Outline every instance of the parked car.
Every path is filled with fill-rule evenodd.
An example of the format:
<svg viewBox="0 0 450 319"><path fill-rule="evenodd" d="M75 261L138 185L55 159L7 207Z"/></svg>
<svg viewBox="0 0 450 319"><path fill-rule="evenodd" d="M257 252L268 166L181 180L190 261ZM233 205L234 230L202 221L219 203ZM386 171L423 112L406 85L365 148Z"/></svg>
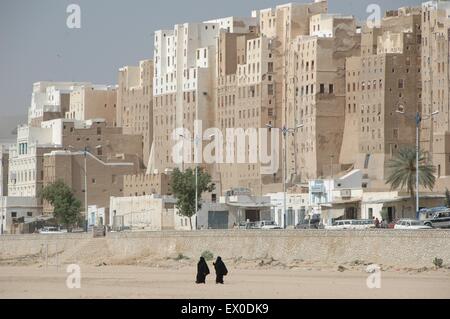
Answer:
<svg viewBox="0 0 450 319"><path fill-rule="evenodd" d="M448 211L439 212L435 213L432 218L427 219L424 221L424 225L429 226L435 228L450 228L450 210L446 210Z"/></svg>
<svg viewBox="0 0 450 319"><path fill-rule="evenodd" d="M248 222L246 225L246 229L258 229L258 226L256 222Z"/></svg>
<svg viewBox="0 0 450 319"><path fill-rule="evenodd" d="M240 222L238 228L241 229L257 229L257 226L255 222L250 222L242 221L244 222Z"/></svg>
<svg viewBox="0 0 450 319"><path fill-rule="evenodd" d="M306 219L295 226L296 229L317 229L321 228L321 220L319 216L320 215L315 215L310 219Z"/></svg>
<svg viewBox="0 0 450 319"><path fill-rule="evenodd" d="M256 228L259 229L264 229L268 230L273 229L283 229L274 222L276 221L258 221L260 222L256 222Z"/></svg>
<svg viewBox="0 0 450 319"><path fill-rule="evenodd" d="M414 230L429 229L433 229L431 228L433 227L424 225L424 224L417 220L407 219L401 219L395 224L394 229L401 230Z"/></svg>
<svg viewBox="0 0 450 319"><path fill-rule="evenodd" d="M86 231L82 228L73 228L71 232L74 233L83 233Z"/></svg>
<svg viewBox="0 0 450 319"><path fill-rule="evenodd" d="M362 230L366 229L370 229L375 228L375 224L374 224L373 220L367 219L361 220L352 220L351 223L351 227L350 229Z"/></svg>
<svg viewBox="0 0 450 319"><path fill-rule="evenodd" d="M334 230L348 230L346 229L355 230L363 230L368 229L375 228L375 226L372 220L337 220L339 221L335 221L332 225L326 226L325 225L325 229Z"/></svg>
<svg viewBox="0 0 450 319"><path fill-rule="evenodd" d="M350 220L338 220L340 221L336 221L331 225L329 225L325 226L325 229L330 230L342 230L351 229L352 225L352 221Z"/></svg>
<svg viewBox="0 0 450 319"><path fill-rule="evenodd" d="M59 227L46 226L39 230L39 234L62 234L67 233L67 230L58 228Z"/></svg>

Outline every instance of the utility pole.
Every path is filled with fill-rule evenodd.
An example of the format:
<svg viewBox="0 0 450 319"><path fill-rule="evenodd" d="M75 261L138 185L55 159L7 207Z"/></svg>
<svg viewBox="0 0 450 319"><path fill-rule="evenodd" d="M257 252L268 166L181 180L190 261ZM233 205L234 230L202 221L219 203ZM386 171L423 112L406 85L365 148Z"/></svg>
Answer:
<svg viewBox="0 0 450 319"><path fill-rule="evenodd" d="M88 193L87 184L88 186L87 179L87 145L84 150L84 186L85 190L84 199L85 204L86 222L86 231L88 231L88 225L89 227L88 218Z"/></svg>
<svg viewBox="0 0 450 319"><path fill-rule="evenodd" d="M88 231L88 219L89 221L88 214L88 195L87 190L88 192L87 186L88 188L87 175L87 163L88 147L86 146L84 147L84 151L81 152L74 147L69 145L66 147L78 151L71 154L80 155L84 155L84 200L85 214L86 214L85 218L85 222L86 232Z"/></svg>
<svg viewBox="0 0 450 319"><path fill-rule="evenodd" d="M334 177L333 166L333 161L334 157L332 154L330 157L330 162L331 174L331 178L333 181Z"/></svg>
<svg viewBox="0 0 450 319"><path fill-rule="evenodd" d="M278 128L282 133L283 134L284 142L284 153L283 160L284 164L283 169L283 210L284 210L282 219L283 227L286 227L287 207L287 141L288 133L296 133L298 129L302 128L305 125L301 124L293 128L289 128L285 126L282 128ZM266 125L269 129L273 129L274 128L271 124L266 124Z"/></svg>
<svg viewBox="0 0 450 319"><path fill-rule="evenodd" d="M419 165L420 147L419 143L420 143L419 139L419 135L420 125L422 120L421 115L418 111L416 114L416 216L418 217L420 207L419 188ZM430 126L432 126L432 119L430 122ZM431 141L431 145L432 143L434 141Z"/></svg>
<svg viewBox="0 0 450 319"><path fill-rule="evenodd" d="M431 119L431 123L434 116L439 114L439 110L432 113L432 114L424 116L419 112L416 112L414 117L416 129L416 165L415 169L416 189L416 218L418 218L419 211L420 207L420 201L419 188L420 184L419 181L420 147L420 125L423 120ZM400 114L407 116L405 117L410 117L405 113L405 109L402 105L396 112ZM432 126L432 122L430 125Z"/></svg>
<svg viewBox="0 0 450 319"><path fill-rule="evenodd" d="M284 142L284 166L283 187L283 198L284 208L283 224L284 228L286 228L287 210L287 160L287 131L285 126L283 130Z"/></svg>

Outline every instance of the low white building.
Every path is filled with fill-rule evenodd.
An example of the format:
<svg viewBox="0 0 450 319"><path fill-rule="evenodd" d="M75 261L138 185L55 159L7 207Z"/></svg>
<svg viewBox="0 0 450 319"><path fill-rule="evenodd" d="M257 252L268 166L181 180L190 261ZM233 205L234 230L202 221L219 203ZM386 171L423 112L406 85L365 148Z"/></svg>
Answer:
<svg viewBox="0 0 450 319"><path fill-rule="evenodd" d="M220 197L220 204L225 205L229 213L229 225L245 222L252 222L273 220L273 216L271 216L271 206L270 197L266 196L252 196L250 190L244 188L236 188L226 192L225 196Z"/></svg>
<svg viewBox="0 0 450 319"><path fill-rule="evenodd" d="M148 195L149 196L127 197L110 197L110 222L109 226L114 230L128 228L126 229L155 231L168 230L191 230L189 218L179 215L175 206L176 201L172 196ZM193 230L196 227L194 215L191 219Z"/></svg>
<svg viewBox="0 0 450 319"><path fill-rule="evenodd" d="M271 207L270 197L266 196L252 196L250 190L243 188L236 188L226 192L225 195L220 197L219 201L206 201L202 202L202 207L198 212L196 218L198 229L232 229L241 224L248 222L268 221L273 220L270 209Z"/></svg>
<svg viewBox="0 0 450 319"><path fill-rule="evenodd" d="M294 227L294 226L308 218L312 211L309 204L309 193L286 193L286 214L287 215L283 214L284 208L284 195L283 191L278 193L272 193L265 195L269 197L272 205L271 212L273 219L278 225L284 228L289 227Z"/></svg>
<svg viewBox="0 0 450 319"><path fill-rule="evenodd" d="M106 217L105 208L103 207L99 207L95 205L89 205L88 208L88 228L101 226L105 226Z"/></svg>
<svg viewBox="0 0 450 319"><path fill-rule="evenodd" d="M421 217L416 214L415 202L411 201L410 195L407 192L391 191L385 192L367 192L363 193L361 204L361 212L362 218L367 219L377 218L380 220L385 219L389 222L397 219L406 218L411 218L415 219ZM427 208L444 206L445 197L443 194L431 193L420 193L420 208Z"/></svg>
<svg viewBox="0 0 450 319"><path fill-rule="evenodd" d="M28 220L31 220L40 215L42 210L42 206L38 202L37 198L27 197L14 197L0 196L0 234L11 234L20 233L19 225L22 224L27 223Z"/></svg>
<svg viewBox="0 0 450 319"><path fill-rule="evenodd" d="M363 175L361 170L353 170L336 179L320 180L314 180L309 182L309 197L312 213L313 214L320 215L324 224L330 224L332 220L341 217L351 219L358 219L361 215L358 208L361 200L363 191L362 188Z"/></svg>

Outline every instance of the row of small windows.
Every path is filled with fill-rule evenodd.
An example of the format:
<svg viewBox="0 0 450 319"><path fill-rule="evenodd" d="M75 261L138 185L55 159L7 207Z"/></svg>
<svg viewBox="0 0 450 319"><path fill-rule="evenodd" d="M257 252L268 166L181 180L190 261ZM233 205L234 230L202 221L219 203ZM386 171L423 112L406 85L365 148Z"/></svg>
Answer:
<svg viewBox="0 0 450 319"><path fill-rule="evenodd" d="M269 18L268 21L269 28L275 27L275 25L276 19L274 18ZM264 30L265 26L264 21L261 21L261 29Z"/></svg>
<svg viewBox="0 0 450 319"><path fill-rule="evenodd" d="M377 88L377 81L378 83L378 87L379 89L383 89L383 81L380 79L379 81L375 80L371 81L366 81L368 82L362 81L360 84L359 82L347 83L347 92L353 92L361 90L361 91L368 90L372 90L370 89L376 90ZM404 81L403 79L399 79L398 84L398 88L404 89Z"/></svg>
<svg viewBox="0 0 450 319"><path fill-rule="evenodd" d="M319 86L319 93L322 94L326 94L326 93L330 94L334 94L334 84L328 84L328 88L325 83L321 83ZM314 84L310 84L312 85L302 86L300 87L300 96L308 95L311 94L311 95L315 94L314 88ZM298 97L299 90L297 87L296 90L296 94Z"/></svg>
<svg viewBox="0 0 450 319"><path fill-rule="evenodd" d="M250 50L253 44L253 49L260 48L261 43L260 40L260 39L256 40L252 40L248 41L248 49Z"/></svg>
<svg viewBox="0 0 450 319"><path fill-rule="evenodd" d="M166 74L165 77L158 77L157 72L156 70L155 73L155 85L157 86L161 85L161 86L168 83L173 83L176 78L176 70L172 73L170 73L170 82L169 79L169 74ZM191 69L184 69L183 75L185 80L190 80L191 78ZM197 70L195 69L196 68L192 69L192 79L196 79L197 74Z"/></svg>
<svg viewBox="0 0 450 319"><path fill-rule="evenodd" d="M175 116L171 115L170 114L170 118L168 115L163 115L159 116L156 116L154 117L155 125L164 125L164 121L166 125L173 125L175 120ZM183 118L186 120L190 120L191 118L191 113L189 112L183 114ZM192 119L194 120L196 115L195 111L193 111L192 114Z"/></svg>
<svg viewBox="0 0 450 319"><path fill-rule="evenodd" d="M259 116L259 110L254 108L254 109L241 110L238 112L239 116L239 119L243 119L252 117Z"/></svg>
<svg viewBox="0 0 450 319"><path fill-rule="evenodd" d="M168 38L166 33L163 33L163 38L167 38L167 44L170 45L170 41L171 37L169 37ZM211 30L215 30L216 27L215 24L211 24ZM188 32L188 28L183 28L185 36ZM157 34L156 36L155 34L155 43L157 43L159 39ZM209 25L205 25L204 28L206 30L210 29L209 28ZM176 31L174 33L176 37L178 34L178 30L174 30Z"/></svg>
<svg viewBox="0 0 450 319"><path fill-rule="evenodd" d="M314 60L310 61L306 61L306 64L304 60L302 60L301 65L301 69L307 72L316 70L315 69L315 62ZM298 71L299 67L299 63L296 63L296 68ZM311 65L311 70L310 68Z"/></svg>
<svg viewBox="0 0 450 319"><path fill-rule="evenodd" d="M367 134L371 134L371 138L374 139L377 137L378 138L382 138L382 130L380 129L375 130L375 129L370 130L370 127L368 126L362 126L361 128L362 132ZM399 130L398 128L394 128L392 131L392 139L397 140L399 139Z"/></svg>
<svg viewBox="0 0 450 319"><path fill-rule="evenodd" d="M124 86L122 89L122 93L126 94L128 98L130 95L133 96L135 95L135 88L133 88L129 90ZM137 92L141 93L140 90L142 90L142 94L144 95L148 95L150 91L150 87L152 86L144 86ZM113 106L116 107L116 105Z"/></svg>
<svg viewBox="0 0 450 319"><path fill-rule="evenodd" d="M235 118L231 118L233 119L221 119L221 126L222 128L227 127L234 127L235 125Z"/></svg>
<svg viewBox="0 0 450 319"><path fill-rule="evenodd" d="M348 113L351 113L353 109L353 113L356 113L357 107L358 106L354 103L353 105L349 103L347 107ZM378 104L378 111L375 105L372 106L372 113L378 113L378 115L381 115L381 104ZM366 108L366 113L368 114L371 112L370 107L371 106L367 106ZM363 105L361 108L361 114L364 114L365 112L364 110L365 108Z"/></svg>
<svg viewBox="0 0 450 319"><path fill-rule="evenodd" d="M11 212L11 218L17 218L17 212ZM26 215L28 217L32 217L33 215L33 213L31 212L27 212Z"/></svg>
<svg viewBox="0 0 450 319"><path fill-rule="evenodd" d="M35 181L36 177L36 173L35 170L29 170L25 171L21 171L17 172L18 173L12 172L10 175L10 180L12 184L18 183L22 182ZM41 180L43 177L42 175L42 177Z"/></svg>
<svg viewBox="0 0 450 319"><path fill-rule="evenodd" d="M232 104L234 107L235 103L235 100L236 96L234 95L231 95L227 96L222 96L218 99L218 103L219 107L225 107L229 105L231 106Z"/></svg>
<svg viewBox="0 0 450 319"><path fill-rule="evenodd" d="M142 105L142 104L138 103L140 104L135 103L137 104L132 105L129 107L126 105L123 106L123 110L125 111L130 109L128 108L131 108L131 110L135 110L140 112L142 110L147 110L149 109L149 105L147 104Z"/></svg>
<svg viewBox="0 0 450 319"><path fill-rule="evenodd" d="M175 94L172 94L163 96L157 97L155 97L155 106L156 108L164 106L173 105L171 104L176 103L176 96ZM196 101L196 91L192 91L190 92L183 92L183 101L187 102L188 103L192 102L195 103Z"/></svg>
<svg viewBox="0 0 450 319"><path fill-rule="evenodd" d="M164 106L173 105L171 104L176 103L176 95L174 94L168 94L168 95L157 97L155 97L155 106L156 108Z"/></svg>

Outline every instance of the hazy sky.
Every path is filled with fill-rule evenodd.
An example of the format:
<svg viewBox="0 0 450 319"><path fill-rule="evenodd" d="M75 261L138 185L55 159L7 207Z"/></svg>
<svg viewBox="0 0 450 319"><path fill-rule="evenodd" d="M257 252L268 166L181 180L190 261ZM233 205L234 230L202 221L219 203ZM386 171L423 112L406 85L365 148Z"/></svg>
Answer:
<svg viewBox="0 0 450 319"><path fill-rule="evenodd" d="M252 9L266 8L293 1L268 0L70 0L0 0L0 116L26 114L30 101L32 83L43 80L62 81L87 81L99 84L116 84L117 69L125 65L137 65L138 60L152 57L153 53L152 37L155 30L169 28L178 23L202 21L215 18L230 16L249 16ZM366 9L369 4L376 3L380 5L383 11L402 6L419 4L421 0L329 0L329 12L352 14L363 20L367 17ZM66 11L67 6L73 3L81 6L81 29L67 29L66 22L68 15ZM311 2L305 0L297 2Z"/></svg>

